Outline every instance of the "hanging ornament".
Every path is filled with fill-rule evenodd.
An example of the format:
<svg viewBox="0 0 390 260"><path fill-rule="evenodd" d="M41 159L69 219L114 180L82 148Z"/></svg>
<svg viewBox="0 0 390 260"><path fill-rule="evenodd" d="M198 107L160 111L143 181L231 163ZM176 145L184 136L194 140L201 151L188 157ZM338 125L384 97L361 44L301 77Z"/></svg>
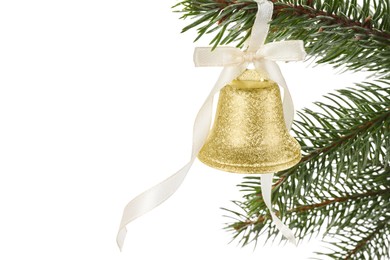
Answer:
<svg viewBox="0 0 390 260"><path fill-rule="evenodd" d="M224 67L214 87L198 113L194 123L192 155L190 161L178 171L162 182L144 192L128 203L124 210L117 237L118 247L122 249L127 230L126 225L138 217L153 209L171 196L182 183L193 163L197 157L206 164L212 167L232 172L254 174L260 174L262 196L277 229L291 242L297 244L292 231L282 223L272 210L271 199L272 180L274 172L286 169L298 163L301 157L299 145L294 138L289 135L294 113L293 102L288 88L276 61L298 61L304 59L305 53L302 41L289 41L275 42L264 44L268 32L273 10L273 3L266 0L254 0L259 4L248 47L245 51L232 47L218 47L214 50L208 47L196 48L194 55L195 66L220 66ZM212 117L213 96L221 90L214 126L210 132ZM283 105L280 96L279 87L283 88ZM255 70L247 70L250 64L254 64Z"/></svg>
<svg viewBox="0 0 390 260"><path fill-rule="evenodd" d="M253 173L271 173L287 169L298 163L301 159L300 146L296 140L290 135L286 127L283 113L282 102L278 85L271 80L263 78L254 70L247 70L221 90L214 123L206 141L198 155L198 159L205 164L218 169L231 172L248 174Z"/></svg>

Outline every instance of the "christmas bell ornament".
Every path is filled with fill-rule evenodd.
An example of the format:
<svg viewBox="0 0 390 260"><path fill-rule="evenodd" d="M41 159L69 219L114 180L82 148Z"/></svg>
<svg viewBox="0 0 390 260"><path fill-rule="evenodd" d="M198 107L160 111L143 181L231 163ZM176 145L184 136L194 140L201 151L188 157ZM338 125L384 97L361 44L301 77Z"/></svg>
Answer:
<svg viewBox="0 0 390 260"><path fill-rule="evenodd" d="M128 203L124 209L117 236L117 243L121 250L127 233L126 225L159 205L169 198L179 188L197 157L207 165L222 170L239 173L260 174L262 198L276 227L291 243L296 244L294 233L286 226L282 222L273 211L271 200L273 177L274 172L286 169L298 163L301 157L299 143L288 133L293 121L294 111L292 99L289 90L276 61L299 61L304 59L305 53L302 41L295 40L265 43L273 11L273 2L266 0L254 0L258 4L258 9L247 48L243 50L232 47L218 47L214 49L208 47L196 48L194 54L194 62L196 66L222 66L223 70L209 95L200 109L195 120L193 131L193 142L191 158L183 167L163 181L142 193ZM213 97L220 91L220 95L213 127L211 129L213 105ZM280 94L279 87L283 89L283 103ZM253 65L256 70L248 70L248 65Z"/></svg>
<svg viewBox="0 0 390 260"><path fill-rule="evenodd" d="M278 85L271 80L262 78L255 70L246 70L243 74L222 89L220 93L214 124L204 145L198 155L198 159L207 165L225 171L239 173L271 173L287 169L298 163L301 159L300 146L296 140L289 133L285 124L281 97Z"/></svg>

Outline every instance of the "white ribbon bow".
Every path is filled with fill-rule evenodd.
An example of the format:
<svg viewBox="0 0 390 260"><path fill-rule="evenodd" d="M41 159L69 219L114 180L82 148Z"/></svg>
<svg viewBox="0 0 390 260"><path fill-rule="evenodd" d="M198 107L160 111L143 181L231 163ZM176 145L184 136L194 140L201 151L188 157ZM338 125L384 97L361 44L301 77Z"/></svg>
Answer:
<svg viewBox="0 0 390 260"><path fill-rule="evenodd" d="M269 22L271 21L273 10L273 3L266 0L255 0L258 5L258 9L251 36L248 47L245 51L231 47L219 47L212 51L211 48L195 48L194 61L196 66L225 66L214 87L200 109L195 120L193 131L193 143L191 160L178 171L165 180L144 192L128 203L124 210L117 237L117 242L120 249L122 249L125 238L127 232L126 225L138 217L144 214L159 205L167 199L179 188L196 158L206 139L210 129L212 117L213 98L216 93L226 85L243 73L250 63L253 63L257 71L262 73L267 72L270 79L279 84L284 90L283 107L286 126L289 130L292 124L294 112L293 102L285 81L279 68L275 61L294 61L303 60L306 54L304 50L302 41L287 41L264 44L269 28ZM270 212L272 218L276 226L287 239L296 245L296 241L292 231L282 223L273 212L271 204L271 194L273 173L269 174L261 174L261 182L262 194L264 201Z"/></svg>

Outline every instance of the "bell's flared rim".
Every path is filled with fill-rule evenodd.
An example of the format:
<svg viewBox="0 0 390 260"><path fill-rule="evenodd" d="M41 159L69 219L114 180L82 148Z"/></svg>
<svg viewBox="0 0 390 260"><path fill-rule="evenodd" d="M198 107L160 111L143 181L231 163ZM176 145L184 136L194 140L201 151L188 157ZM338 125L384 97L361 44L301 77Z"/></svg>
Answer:
<svg viewBox="0 0 390 260"><path fill-rule="evenodd" d="M219 162L208 157L204 157L200 154L198 154L198 159L203 163L210 167L220 170L233 173L244 174L265 174L277 172L285 170L290 168L294 166L299 163L302 157L300 154L288 161L282 162L278 162L277 164L265 165L256 165L234 164L229 164L225 162Z"/></svg>

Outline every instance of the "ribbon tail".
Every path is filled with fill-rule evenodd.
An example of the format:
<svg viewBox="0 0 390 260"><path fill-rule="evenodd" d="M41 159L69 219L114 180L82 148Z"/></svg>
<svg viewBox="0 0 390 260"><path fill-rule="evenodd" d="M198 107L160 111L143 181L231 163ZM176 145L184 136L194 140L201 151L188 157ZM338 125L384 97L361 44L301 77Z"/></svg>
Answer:
<svg viewBox="0 0 390 260"><path fill-rule="evenodd" d="M246 67L246 63L240 66L230 66L224 68L217 82L197 114L194 124L193 131L193 142L192 153L190 161L178 171L160 183L139 195L127 204L123 212L122 218L117 236L117 243L120 250L122 250L127 232L126 225L161 204L176 192L183 182L187 174L196 158L206 139L211 125L212 116L213 98L215 94L227 84L241 74Z"/></svg>
<svg viewBox="0 0 390 260"><path fill-rule="evenodd" d="M125 207L117 236L117 243L120 250L122 250L125 239L127 232L126 225L137 218L148 212L162 203L172 195L178 188L182 183L194 161L193 157L186 165L177 172L165 180L139 195L127 204L127 206Z"/></svg>
<svg viewBox="0 0 390 260"><path fill-rule="evenodd" d="M282 233L282 235L295 245L297 245L297 242L295 237L293 231L286 226L282 222L275 214L272 209L271 199L272 189L272 182L274 174L272 173L270 174L262 174L260 175L261 179L261 187L263 199L266 205L270 212L273 221L278 230Z"/></svg>
<svg viewBox="0 0 390 260"><path fill-rule="evenodd" d="M273 61L268 60L264 60L261 62L256 62L255 65L256 69L261 71L262 70L266 71L271 79L284 89L283 108L284 117L286 126L290 131L293 120L294 114L294 110L293 101L287 85L278 65ZM282 222L275 214L272 209L271 199L272 189L272 181L274 174L273 173L269 174L261 174L261 187L263 199L271 215L272 219L276 226L276 227L282 234L285 237L292 243L295 245L298 245L296 239L291 229L290 229L285 225Z"/></svg>

